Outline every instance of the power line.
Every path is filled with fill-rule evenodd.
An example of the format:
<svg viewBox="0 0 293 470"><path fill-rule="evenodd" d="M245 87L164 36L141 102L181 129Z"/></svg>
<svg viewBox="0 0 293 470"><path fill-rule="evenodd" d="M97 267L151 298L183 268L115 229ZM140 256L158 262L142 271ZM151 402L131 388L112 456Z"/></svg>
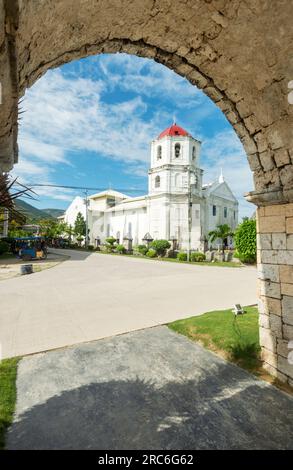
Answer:
<svg viewBox="0 0 293 470"><path fill-rule="evenodd" d="M72 189L88 191L106 191L110 189L108 188L89 187L73 186L65 185L45 184L28 184L29 187L50 187L68 189ZM114 191L123 192L134 192L145 193L146 189L134 189L128 188L130 189L118 189Z"/></svg>

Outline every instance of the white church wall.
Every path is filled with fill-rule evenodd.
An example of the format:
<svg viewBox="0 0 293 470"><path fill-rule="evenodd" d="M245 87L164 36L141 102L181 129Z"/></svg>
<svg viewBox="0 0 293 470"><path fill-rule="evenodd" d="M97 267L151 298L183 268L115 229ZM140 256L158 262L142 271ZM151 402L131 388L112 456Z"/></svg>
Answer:
<svg viewBox="0 0 293 470"><path fill-rule="evenodd" d="M84 199L77 195L67 209L64 216L64 221L68 224L74 227L75 222L77 215L80 211L84 218L86 217L86 208L85 204Z"/></svg>

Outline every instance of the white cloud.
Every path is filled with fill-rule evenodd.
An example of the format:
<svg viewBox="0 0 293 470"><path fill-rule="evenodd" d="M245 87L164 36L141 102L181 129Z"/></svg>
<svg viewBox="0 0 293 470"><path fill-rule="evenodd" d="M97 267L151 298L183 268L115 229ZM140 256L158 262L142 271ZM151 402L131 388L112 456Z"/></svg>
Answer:
<svg viewBox="0 0 293 470"><path fill-rule="evenodd" d="M109 86L113 88L117 86L122 90L135 92L143 96L164 98L171 100L174 107L182 108L191 107L201 104L203 97L202 93L197 88L193 86L184 78L175 73L166 67L152 60L146 60L142 58L125 54L114 54L112 55L106 55L99 57L98 62L101 69L108 81Z"/></svg>

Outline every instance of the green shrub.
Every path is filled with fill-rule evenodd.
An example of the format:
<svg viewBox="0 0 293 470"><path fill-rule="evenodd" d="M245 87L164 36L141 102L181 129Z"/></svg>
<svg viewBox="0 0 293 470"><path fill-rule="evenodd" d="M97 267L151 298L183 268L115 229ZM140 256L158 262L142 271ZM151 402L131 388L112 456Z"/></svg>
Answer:
<svg viewBox="0 0 293 470"><path fill-rule="evenodd" d="M117 241L116 238L112 237L107 237L105 241L106 241L106 243L113 246L116 242Z"/></svg>
<svg viewBox="0 0 293 470"><path fill-rule="evenodd" d="M145 256L148 251L148 247L145 245L138 245L137 247L137 251L141 254Z"/></svg>
<svg viewBox="0 0 293 470"><path fill-rule="evenodd" d="M250 219L242 222L237 228L235 232L234 240L237 253L238 256L241 262L254 263L256 260L256 220Z"/></svg>
<svg viewBox="0 0 293 470"><path fill-rule="evenodd" d="M10 247L9 243L8 243L4 241L0 241L0 255L5 253L9 252L10 248Z"/></svg>
<svg viewBox="0 0 293 470"><path fill-rule="evenodd" d="M115 243L117 242L116 238L112 237L107 237L105 241L106 241L106 248L107 248L106 250L109 254L109 252L113 252L115 247Z"/></svg>
<svg viewBox="0 0 293 470"><path fill-rule="evenodd" d="M161 239L159 240L154 240L150 245L151 248L155 250L158 256L163 256L166 254L166 250L170 248L171 246L170 242L167 240Z"/></svg>
<svg viewBox="0 0 293 470"><path fill-rule="evenodd" d="M205 254L201 252L193 252L192 254L191 252L190 258L192 262L201 262L205 260L206 258Z"/></svg>
<svg viewBox="0 0 293 470"><path fill-rule="evenodd" d="M151 248L151 249L148 250L146 254L146 256L150 257L148 258L153 258L157 256L157 254L156 250L155 250Z"/></svg>
<svg viewBox="0 0 293 470"><path fill-rule="evenodd" d="M177 259L180 261L187 261L187 253L183 252L179 252L177 255Z"/></svg>
<svg viewBox="0 0 293 470"><path fill-rule="evenodd" d="M255 263L255 258L254 256L250 256L245 254L240 254L242 253L235 252L233 256L235 257L233 258L237 258L243 263L251 264Z"/></svg>
<svg viewBox="0 0 293 470"><path fill-rule="evenodd" d="M126 249L122 244L118 244L116 247L116 251L121 254L125 254L126 253Z"/></svg>
<svg viewBox="0 0 293 470"><path fill-rule="evenodd" d="M88 245L87 249L88 247L88 250L93 251L94 250L94 246L92 245Z"/></svg>

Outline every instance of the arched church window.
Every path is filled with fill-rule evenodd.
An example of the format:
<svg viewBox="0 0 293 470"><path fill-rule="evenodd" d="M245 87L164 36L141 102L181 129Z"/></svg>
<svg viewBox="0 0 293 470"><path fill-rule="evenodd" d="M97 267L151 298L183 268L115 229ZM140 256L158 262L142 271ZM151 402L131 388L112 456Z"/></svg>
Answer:
<svg viewBox="0 0 293 470"><path fill-rule="evenodd" d="M158 160L162 158L162 148L160 144L157 148L157 158Z"/></svg>
<svg viewBox="0 0 293 470"><path fill-rule="evenodd" d="M192 151L192 160L195 160L196 158L196 148L197 147L193 146Z"/></svg>
<svg viewBox="0 0 293 470"><path fill-rule="evenodd" d="M175 158L179 158L180 155L180 151L181 147L179 143L176 143L175 146Z"/></svg>
<svg viewBox="0 0 293 470"><path fill-rule="evenodd" d="M160 186L160 176L157 175L155 178L155 188L161 187Z"/></svg>

